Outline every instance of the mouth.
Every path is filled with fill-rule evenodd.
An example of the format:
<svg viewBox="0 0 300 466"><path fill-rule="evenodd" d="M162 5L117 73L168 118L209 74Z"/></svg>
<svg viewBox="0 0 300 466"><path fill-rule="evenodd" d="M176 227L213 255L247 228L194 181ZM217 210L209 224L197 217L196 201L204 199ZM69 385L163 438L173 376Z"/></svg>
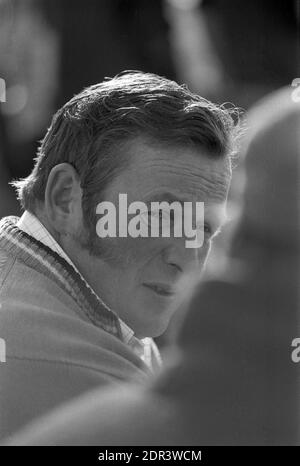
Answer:
<svg viewBox="0 0 300 466"><path fill-rule="evenodd" d="M171 297L174 296L175 293L174 288L168 285L157 283L144 283L143 286L151 290L157 294L161 296L167 297Z"/></svg>

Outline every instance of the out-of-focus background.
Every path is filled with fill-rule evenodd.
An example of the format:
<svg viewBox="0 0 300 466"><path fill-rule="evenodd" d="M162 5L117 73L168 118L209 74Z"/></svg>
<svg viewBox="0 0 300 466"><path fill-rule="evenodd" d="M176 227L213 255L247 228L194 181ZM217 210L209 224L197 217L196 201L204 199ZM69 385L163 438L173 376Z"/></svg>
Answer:
<svg viewBox="0 0 300 466"><path fill-rule="evenodd" d="M300 86L300 0L51 0L0 0L0 219L7 215L19 215L21 211L9 181L27 176L31 172L39 142L43 137L55 111L83 88L128 69L133 69L156 73L188 85L191 90L217 103L229 102L246 111L262 97L282 87L290 86L292 96L295 86ZM278 382L285 360L276 372L278 362L274 355L274 365L269 364L274 327L258 327L268 314L262 312L262 320L257 319L257 336L251 335L254 351L250 354L260 358L260 339L264 331L269 345L266 361L261 357L261 367L269 368L264 378L254 371L254 386L270 387L274 380ZM281 393L288 393L278 412L274 413L274 426L280 425L282 412L284 422L295 417L295 404L294 379L286 379L282 378L284 386L272 386L269 403L265 403L267 390L258 393L261 398L261 414L267 418L271 414L269 408ZM237 159L229 200L231 206L239 205L243 172ZM210 263L217 262L220 270L224 250L228 249L230 228L217 238ZM229 349L230 359L221 362L229 374L216 380L231 381L226 387L239 387L238 373ZM289 310L280 342L285 341L293 318L293 296L288 297L284 311ZM159 347L163 349L173 338L174 323L165 334L157 340ZM282 301L292 277L287 267L283 270ZM236 326L229 326L222 341L229 342L230 328L235 339L239 333ZM258 300L246 302L250 311L257 305L265 312L265 303ZM269 303L276 296L269 280ZM278 161L286 146L278 144ZM288 143L290 132L281 132ZM250 413L251 403L242 409ZM196 360L192 360L190 368L196 367ZM283 177L281 182L288 184L290 180ZM191 346L196 356L199 348ZM212 365L217 352L212 351ZM187 327L190 334L194 323L191 319L191 327ZM217 305L223 299L221 291ZM265 262L272 262L269 255ZM224 420L235 417L231 414Z"/></svg>
<svg viewBox="0 0 300 466"><path fill-rule="evenodd" d="M20 210L13 191L8 184L10 180L29 175L32 168L39 140L43 137L53 114L57 109L82 88L100 81L105 77L112 76L125 69L136 69L157 73L186 84L194 91L218 103L230 102L246 110L261 97L273 90L289 85L300 76L299 61L299 24L300 0L250 0L242 2L237 0L7 0L0 0L0 79L0 132L0 218L5 215L18 215ZM234 183L231 198L235 196Z"/></svg>

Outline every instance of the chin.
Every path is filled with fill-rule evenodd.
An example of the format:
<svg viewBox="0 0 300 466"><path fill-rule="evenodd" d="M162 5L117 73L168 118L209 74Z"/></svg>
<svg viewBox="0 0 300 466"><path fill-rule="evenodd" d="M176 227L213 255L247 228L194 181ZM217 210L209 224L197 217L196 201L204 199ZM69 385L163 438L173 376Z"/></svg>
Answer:
<svg viewBox="0 0 300 466"><path fill-rule="evenodd" d="M154 319L150 322L146 322L146 318L145 320L141 325L138 331L135 332L137 337L140 338L144 338L148 337L155 338L161 336L167 329L170 321L171 315L165 316L164 317L159 319L159 318L156 311L156 313L152 313ZM148 313L151 315L151 311Z"/></svg>
<svg viewBox="0 0 300 466"><path fill-rule="evenodd" d="M131 302L131 317L135 317L128 325L134 330L136 337L142 339L142 338L151 337L153 338L161 336L167 329L171 319L176 309L174 306L174 302L167 300L158 298L153 299L152 295L144 294L143 295Z"/></svg>

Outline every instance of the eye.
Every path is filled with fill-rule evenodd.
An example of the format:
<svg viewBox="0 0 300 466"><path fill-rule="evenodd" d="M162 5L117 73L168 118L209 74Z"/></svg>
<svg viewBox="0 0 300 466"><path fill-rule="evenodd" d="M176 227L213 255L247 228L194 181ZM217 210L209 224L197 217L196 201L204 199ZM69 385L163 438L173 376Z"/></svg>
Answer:
<svg viewBox="0 0 300 466"><path fill-rule="evenodd" d="M212 235L212 229L210 225L206 223L204 225L204 233L210 236Z"/></svg>

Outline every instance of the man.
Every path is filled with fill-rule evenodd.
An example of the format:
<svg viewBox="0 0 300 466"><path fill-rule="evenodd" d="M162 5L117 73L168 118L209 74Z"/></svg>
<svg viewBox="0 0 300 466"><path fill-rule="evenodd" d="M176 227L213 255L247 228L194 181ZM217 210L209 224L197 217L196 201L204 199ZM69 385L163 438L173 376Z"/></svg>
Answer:
<svg viewBox="0 0 300 466"><path fill-rule="evenodd" d="M242 214L234 234L227 268L204 283L195 292L177 339L177 350L163 372L145 387L124 386L111 390L96 390L52 413L12 440L10 445L142 445L299 445L300 322L299 317L299 148L300 106L291 100L291 89L285 89L268 97L251 111L248 120L251 129L245 145L247 181Z"/></svg>
<svg viewBox="0 0 300 466"><path fill-rule="evenodd" d="M233 121L229 112L191 93L187 88L155 75L136 72L128 72L84 90L57 112L41 145L33 172L28 178L16 183L20 200L25 211L21 218L9 217L2 220L0 234L0 295L1 307L0 320L1 336L6 342L6 363L1 365L0 415L2 436L9 435L28 421L57 405L89 389L109 383L143 379L159 365L159 354L151 338L164 332L174 311L175 283L187 270L203 268L213 240L222 223L231 174L230 157L233 146ZM102 202L110 202L117 206L119 193L127 194L128 202L178 201L205 202L204 240L201 248L185 248L185 237L100 237L97 233L97 206Z"/></svg>

